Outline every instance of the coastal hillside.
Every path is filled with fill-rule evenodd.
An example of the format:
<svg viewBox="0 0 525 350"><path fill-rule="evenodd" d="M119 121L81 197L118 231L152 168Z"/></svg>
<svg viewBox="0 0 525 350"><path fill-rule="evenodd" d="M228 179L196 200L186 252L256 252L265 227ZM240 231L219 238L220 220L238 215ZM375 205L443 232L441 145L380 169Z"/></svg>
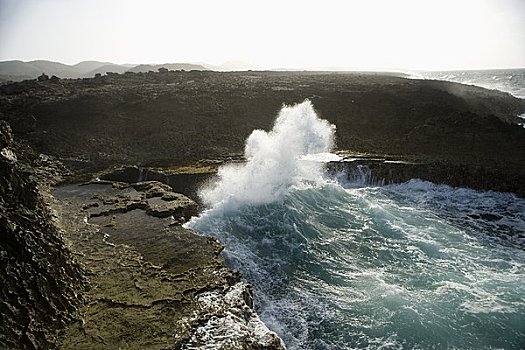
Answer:
<svg viewBox="0 0 525 350"><path fill-rule="evenodd" d="M164 64L156 64L158 65L144 64L138 65L127 70L134 73L141 73L139 72L145 73L151 71L155 72L162 68L170 70L207 70L207 68L201 65L196 64L182 63L168 63Z"/></svg>
<svg viewBox="0 0 525 350"><path fill-rule="evenodd" d="M226 267L219 254L223 248L219 241L180 227L185 218L196 214L196 203L159 182L152 181L130 184L109 181L57 186L57 182L68 172L55 159L34 152L22 142L13 140L9 125L2 120L0 126L0 223L2 235L0 242L0 349L17 349L193 349L212 344L218 349L271 350L284 350L281 339L263 324L254 310L252 287L241 281L241 274ZM228 333L230 328L235 328L235 334Z"/></svg>

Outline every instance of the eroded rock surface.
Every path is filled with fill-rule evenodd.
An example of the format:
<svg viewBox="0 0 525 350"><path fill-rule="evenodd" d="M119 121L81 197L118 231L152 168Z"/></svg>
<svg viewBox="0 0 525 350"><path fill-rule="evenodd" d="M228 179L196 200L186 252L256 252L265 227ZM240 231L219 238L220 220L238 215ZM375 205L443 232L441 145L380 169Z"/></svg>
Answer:
<svg viewBox="0 0 525 350"><path fill-rule="evenodd" d="M503 192L511 192L520 197L525 197L525 172L523 167L508 164L504 167L496 163L492 164L470 164L461 162L435 161L404 161L381 158L359 158L351 157L342 161L330 162L327 166L328 173L338 176L342 175L351 182L366 185L379 185L405 182L415 178L456 187L467 187L478 190L491 190Z"/></svg>
<svg viewBox="0 0 525 350"><path fill-rule="evenodd" d="M167 167L192 164L202 159L223 159L243 152L246 139L254 129L267 130L272 124L283 103L291 104L310 99L320 116L337 126L336 143L338 150L394 156L398 158L410 157L464 161L468 164L481 164L499 162L502 166L514 162L523 168L525 161L525 130L518 124L524 121L517 116L525 113L525 100L514 98L508 94L449 82L409 79L386 74L309 72L170 72L137 74L110 74L97 79L71 80L62 79L60 83L28 81L0 86L0 110L11 123L18 136L25 139L38 151L58 157L71 167L84 171L98 171L113 166L129 164L151 167Z"/></svg>
<svg viewBox="0 0 525 350"><path fill-rule="evenodd" d="M180 223L195 212L196 204L185 196L172 192L168 186L155 182L128 184L102 181L82 185L72 184L58 187L54 192L57 201L52 205L58 213L70 249L88 273L91 287L86 297L87 302L80 310L80 320L68 327L60 345L65 349L163 349L170 348L181 349L210 348L217 349L283 349L280 339L260 321L253 310L251 291L240 279L240 274L227 268L219 257L222 246L213 238L201 236L181 227ZM207 334L202 327L221 319L228 320L228 325L240 331L232 333L229 328L216 328ZM223 341L214 341L218 337Z"/></svg>
<svg viewBox="0 0 525 350"><path fill-rule="evenodd" d="M62 185L51 191L51 186L60 181L66 170L54 158L23 151L19 161L8 124L0 120L0 279L0 349L185 349L206 348L221 349L284 349L281 340L263 324L253 310L251 288L242 282L240 274L227 268L219 257L222 247L216 239L199 235L182 227L181 223L197 213L197 204L186 196L173 192L169 186L155 181L132 183L96 181L90 183Z"/></svg>

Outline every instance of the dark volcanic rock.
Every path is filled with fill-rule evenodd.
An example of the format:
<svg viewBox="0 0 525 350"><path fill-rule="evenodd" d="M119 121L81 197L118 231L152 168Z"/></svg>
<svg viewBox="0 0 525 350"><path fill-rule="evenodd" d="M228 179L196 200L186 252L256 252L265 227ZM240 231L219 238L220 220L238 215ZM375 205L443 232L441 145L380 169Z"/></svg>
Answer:
<svg viewBox="0 0 525 350"><path fill-rule="evenodd" d="M129 166L119 167L115 169L107 169L99 174L99 178L103 180L130 183L137 183L147 181L155 181L160 182L169 186L175 191L198 201L198 191L201 186L212 178L216 174L218 166L223 162L218 163L210 165L208 164L189 167L157 168L153 168L133 166Z"/></svg>
<svg viewBox="0 0 525 350"><path fill-rule="evenodd" d="M108 216L118 213L124 213L138 209L144 210L149 215L160 218L171 218L177 222L182 222L198 214L198 204L184 195L173 192L169 186L155 181L148 181L129 184L119 183L112 183L117 188L110 192L109 196L98 194L94 196L92 201L84 205L85 208L92 208L89 212L90 217ZM101 182L102 186L109 183ZM98 184L98 182L93 182L89 184Z"/></svg>
<svg viewBox="0 0 525 350"><path fill-rule="evenodd" d="M49 76L44 73L41 74L41 75L37 77L37 79L40 83L41 82L49 80Z"/></svg>
<svg viewBox="0 0 525 350"><path fill-rule="evenodd" d="M485 164L473 164L442 161L428 162L412 162L377 159L363 158L349 161L332 162L327 165L328 172L334 175L343 175L348 181L366 184L379 185L404 182L416 178L427 181L445 184L456 187L467 187L478 190L491 190L503 192L511 192L521 197L525 197L525 171L519 167L513 167L510 163L502 167L499 163Z"/></svg>
<svg viewBox="0 0 525 350"><path fill-rule="evenodd" d="M2 149L7 148L12 145L13 139L12 132L10 126L6 121L0 120L0 150L4 150Z"/></svg>
<svg viewBox="0 0 525 350"><path fill-rule="evenodd" d="M309 98L321 116L337 126L337 149L363 153L445 160L456 160L481 164L494 161L525 163L525 129L519 126L517 115L525 113L525 101L500 92L448 82L424 80L414 80L388 75L350 73L341 74L306 72L169 72L160 73L139 73L103 76L97 79L63 80L58 85L47 82L24 82L0 86L0 110L12 123L13 129L41 152L58 157L81 169L100 170L114 165L133 164L152 167L190 164L201 159L221 159L242 153L245 139L255 129L269 129L283 103L297 103ZM35 128L28 128L24 119L35 116Z"/></svg>
<svg viewBox="0 0 525 350"><path fill-rule="evenodd" d="M52 222L52 216L44 203L31 174L23 170L12 150L8 147L12 141L8 127L3 122L0 126L2 145L0 160L0 227L1 231L0 248L0 349L44 349L55 348L60 331L74 321L77 308L81 301L80 294L84 287L83 271L73 260L57 228Z"/></svg>

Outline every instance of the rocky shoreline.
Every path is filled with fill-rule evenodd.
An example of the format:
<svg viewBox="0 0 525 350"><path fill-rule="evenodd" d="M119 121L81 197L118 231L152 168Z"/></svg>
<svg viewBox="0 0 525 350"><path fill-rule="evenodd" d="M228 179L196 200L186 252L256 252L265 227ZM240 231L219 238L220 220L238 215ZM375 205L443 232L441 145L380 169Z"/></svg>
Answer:
<svg viewBox="0 0 525 350"><path fill-rule="evenodd" d="M2 137L9 142L3 142L1 158L2 226L8 230L1 244L2 298L2 318L0 333L0 347L12 349L118 349L198 349L204 347L211 349L284 349L281 339L264 325L254 310L254 298L251 287L241 280L241 274L226 267L219 255L223 247L216 239L199 235L181 226L185 219L197 213L197 204L186 196L173 192L169 186L153 181L128 183L96 180L88 183L55 185L62 175L55 167L41 167L38 174L31 165L18 160L14 149L10 147L9 128L2 123Z"/></svg>
<svg viewBox="0 0 525 350"><path fill-rule="evenodd" d="M309 99L320 116L336 126L336 150L390 157L406 160L410 158L464 162L468 164L525 164L525 129L518 125L523 121L517 116L525 113L525 100L515 98L508 94L449 82L411 79L382 74L313 72L239 72L223 73L198 71L180 72L113 74L91 79L61 79L56 82L27 81L0 86L0 118L9 121L17 137L25 140L38 151L58 158L74 171L95 172L114 166L131 165L162 168L189 165L205 160L229 161L243 155L244 141L254 129L269 130L283 103L292 104Z"/></svg>
<svg viewBox="0 0 525 350"><path fill-rule="evenodd" d="M70 250L86 271L92 286L87 293L87 302L79 309L80 320L69 326L60 342L60 348L69 349L145 348L154 349L172 348L193 349L204 345L218 349L232 348L239 349L282 349L280 339L261 322L253 309L253 297L250 286L241 281L241 275L227 268L218 256L223 246L213 238L201 236L180 226L184 219L196 214L196 203L184 196L173 192L168 186L152 181L129 184L118 182L101 181L88 183L59 186L52 192L56 200L51 206L58 212L59 221Z"/></svg>
<svg viewBox="0 0 525 350"><path fill-rule="evenodd" d="M472 189L485 191L510 192L520 197L525 197L525 173L521 167L514 168L510 166L498 166L494 164L470 164L462 162L438 161L411 161L383 158L357 157L349 157L341 161L327 163L327 172L334 176L343 176L344 180L362 184L381 185L405 182L415 178L440 184L444 184L454 187L467 187Z"/></svg>
<svg viewBox="0 0 525 350"><path fill-rule="evenodd" d="M200 209L197 188L211 177L224 162L240 162L244 140L254 128L268 129L282 103L293 103L309 98L322 116L337 125L337 150L343 161L327 164L328 173L353 181L376 184L403 182L413 178L483 190L507 191L525 197L525 132L516 116L525 112L525 101L497 92L445 82L420 81L372 74L348 74L265 72L216 73L212 72L163 72L101 76L91 79L22 82L0 86L0 113L2 137L0 162L1 226L6 238L0 242L1 290L0 348L28 349L47 348L76 349L138 348L159 349L283 349L282 341L259 320L254 307L258 301L239 273L229 269L219 255L223 247L215 239L201 236L180 226ZM18 141L13 141L7 121L12 125Z"/></svg>
<svg viewBox="0 0 525 350"><path fill-rule="evenodd" d="M48 208L46 191L48 187L40 183L38 175L18 159L8 125L0 120L0 224L1 228L0 255L0 277L2 281L0 289L0 349L33 349L54 348L64 328L73 322L80 306L84 301L84 292L87 287L87 279L81 266L76 262L61 236L59 229L55 224L53 212Z"/></svg>

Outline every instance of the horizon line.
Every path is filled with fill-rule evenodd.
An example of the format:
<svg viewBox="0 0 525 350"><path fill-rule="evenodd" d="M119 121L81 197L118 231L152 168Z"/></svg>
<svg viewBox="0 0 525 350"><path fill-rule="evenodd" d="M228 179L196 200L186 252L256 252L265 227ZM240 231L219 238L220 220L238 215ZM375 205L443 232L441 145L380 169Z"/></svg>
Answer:
<svg viewBox="0 0 525 350"><path fill-rule="evenodd" d="M155 65L155 66L167 64L185 64L200 65L206 68L214 67L218 68L233 63L244 66L239 69L224 70L227 71L271 71L275 70L284 71L322 71L345 72L397 72L401 73L406 72L416 72L431 71L440 72L469 71L510 70L525 69L525 65L520 67L512 66L480 67L428 68L414 68L392 67L348 67L333 65L320 65L285 67L276 66L272 67L236 60L229 60L219 64L214 64L201 61L197 62L192 61L164 62L160 63L154 62L126 63L118 63L106 60L90 59L83 60L72 64L43 58L26 60L22 59L1 59L0 63L13 62L30 63L40 61L62 64L68 66L74 66L84 62L93 62L106 63L124 66Z"/></svg>

